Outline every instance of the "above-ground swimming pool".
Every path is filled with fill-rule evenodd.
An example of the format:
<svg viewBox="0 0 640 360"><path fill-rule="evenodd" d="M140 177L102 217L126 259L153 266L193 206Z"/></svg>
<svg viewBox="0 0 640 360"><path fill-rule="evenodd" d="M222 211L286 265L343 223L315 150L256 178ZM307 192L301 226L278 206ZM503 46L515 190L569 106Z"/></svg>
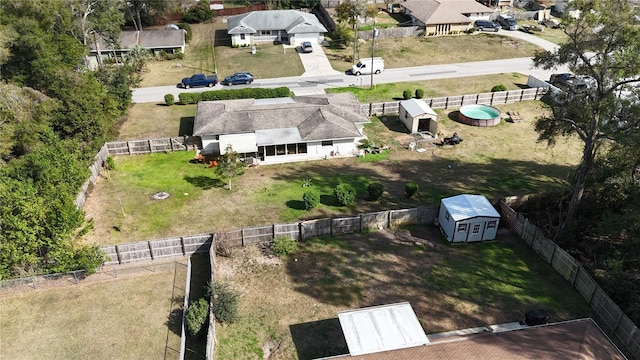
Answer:
<svg viewBox="0 0 640 360"><path fill-rule="evenodd" d="M497 108L486 105L465 105L460 108L458 117L459 121L468 125L485 127L497 125L500 121L501 112Z"/></svg>

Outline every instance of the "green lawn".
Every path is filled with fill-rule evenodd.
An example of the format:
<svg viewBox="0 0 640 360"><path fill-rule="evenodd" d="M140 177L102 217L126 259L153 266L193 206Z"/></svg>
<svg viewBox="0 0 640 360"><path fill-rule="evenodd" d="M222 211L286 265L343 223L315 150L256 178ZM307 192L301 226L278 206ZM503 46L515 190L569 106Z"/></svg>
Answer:
<svg viewBox="0 0 640 360"><path fill-rule="evenodd" d="M271 353L270 359L306 359L343 354L347 352L340 326L336 318L339 311L375 305L409 301L427 334L523 320L525 311L543 307L550 313L552 322L590 316L590 309L575 290L521 241L508 234L501 235L497 242L456 246L446 245L436 228L429 226L414 226L396 230L347 235L339 238L312 239L300 242L298 252L283 260L283 264L268 260L255 249L238 249L232 258L218 258L218 269L233 286L242 290L240 301L241 317L237 323L217 327L216 356L225 359L262 359L267 348ZM430 241L436 246L417 246L410 242L398 242L394 234L411 234L416 241Z"/></svg>

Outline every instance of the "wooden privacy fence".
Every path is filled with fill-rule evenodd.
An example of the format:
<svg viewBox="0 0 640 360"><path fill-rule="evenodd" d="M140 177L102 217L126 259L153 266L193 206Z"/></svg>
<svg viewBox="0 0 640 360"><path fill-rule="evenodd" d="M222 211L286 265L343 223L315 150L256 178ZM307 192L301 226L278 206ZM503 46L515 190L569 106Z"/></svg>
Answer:
<svg viewBox="0 0 640 360"><path fill-rule="evenodd" d="M133 155L154 153L158 152L179 151L183 151L187 150L186 141L185 137L175 137L171 138L164 138L140 140L109 142L105 143L106 148L109 156L124 155Z"/></svg>
<svg viewBox="0 0 640 360"><path fill-rule="evenodd" d="M213 313L213 307L210 301L209 312L209 321L207 333L207 338L205 358L208 359L214 359L215 349L215 316ZM215 234L212 240L212 245L209 251L210 266L211 268L210 280L212 284L215 280L216 266L216 253L215 251L216 237Z"/></svg>
<svg viewBox="0 0 640 360"><path fill-rule="evenodd" d="M510 226L511 230L515 233L530 246L549 264L562 276L572 284L589 304L599 318L598 323L603 325L634 358L640 359L640 330L624 313L597 283L578 261L551 240L547 238L540 229L514 210L507 204L515 198L508 198L500 201L499 211L503 220Z"/></svg>
<svg viewBox="0 0 640 360"><path fill-rule="evenodd" d="M439 206L433 205L418 208L382 211L338 218L330 218L311 220L292 223L249 227L230 231L208 234L199 234L152 240L116 245L108 245L100 247L107 255L109 259L104 265L124 264L139 261L146 261L172 257L189 255L195 253L208 252L212 245L215 236L216 244L227 247L238 247L257 244L272 241L276 237L284 236L297 240L303 240L316 237L337 235L404 225L433 223L438 214Z"/></svg>
<svg viewBox="0 0 640 360"><path fill-rule="evenodd" d="M392 38L413 37L418 36L426 28L419 26L405 26L407 27L384 28L379 28L375 39L384 38ZM357 34L358 39L367 40L372 40L372 30L368 30L366 31L358 31Z"/></svg>
<svg viewBox="0 0 640 360"><path fill-rule="evenodd" d="M95 160L93 164L89 166L90 174L89 178L84 182L76 198L75 202L76 208L82 208L86 201L86 195L89 190L90 186L95 185L101 170L104 166L105 163L108 156L106 145L103 145L94 158Z"/></svg>
<svg viewBox="0 0 640 360"><path fill-rule="evenodd" d="M433 109L440 109L459 108L465 105L479 104L488 105L498 105L523 101L538 100L546 93L547 87L538 87L518 90L462 95L423 99L423 101ZM367 113L371 116L394 114L399 114L400 101L377 103L371 103L367 105L368 109Z"/></svg>

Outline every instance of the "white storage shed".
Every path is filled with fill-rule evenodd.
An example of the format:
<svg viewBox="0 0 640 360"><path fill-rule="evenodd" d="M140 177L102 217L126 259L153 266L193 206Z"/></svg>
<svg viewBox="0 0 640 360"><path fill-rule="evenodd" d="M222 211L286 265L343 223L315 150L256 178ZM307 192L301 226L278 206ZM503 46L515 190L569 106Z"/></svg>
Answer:
<svg viewBox="0 0 640 360"><path fill-rule="evenodd" d="M455 196L442 199L439 212L438 219L441 230L449 242L455 243L468 242L474 242L492 240L496 238L500 217L498 213L485 196L479 195L462 194Z"/></svg>
<svg viewBox="0 0 640 360"><path fill-rule="evenodd" d="M428 131L432 134L437 134L437 113L428 105L423 100L411 99L410 100L400 101L399 118L408 130L413 133Z"/></svg>

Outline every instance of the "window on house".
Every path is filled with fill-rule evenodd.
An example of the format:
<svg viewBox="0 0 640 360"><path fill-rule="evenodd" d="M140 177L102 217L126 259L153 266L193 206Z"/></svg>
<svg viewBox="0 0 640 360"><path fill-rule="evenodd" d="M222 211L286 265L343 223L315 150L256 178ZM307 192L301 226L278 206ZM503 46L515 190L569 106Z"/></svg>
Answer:
<svg viewBox="0 0 640 360"><path fill-rule="evenodd" d="M262 30L260 31L261 35L271 35L272 33L272 31L270 30Z"/></svg>
<svg viewBox="0 0 640 360"><path fill-rule="evenodd" d="M305 143L299 143L298 146L298 154L306 154L307 152L307 144Z"/></svg>
<svg viewBox="0 0 640 360"><path fill-rule="evenodd" d="M325 146L333 146L333 141L331 140L327 140L329 141L322 141L322 144L320 144L324 147Z"/></svg>
<svg viewBox="0 0 640 360"><path fill-rule="evenodd" d="M491 229L496 227L496 221L489 221L487 224L487 229Z"/></svg>
<svg viewBox="0 0 640 360"><path fill-rule="evenodd" d="M266 152L266 156L275 156L275 146L271 145L272 146L266 146L265 148Z"/></svg>
<svg viewBox="0 0 640 360"><path fill-rule="evenodd" d="M461 232L466 232L467 230L467 225L468 224L462 223L458 225L458 231Z"/></svg>
<svg viewBox="0 0 640 360"><path fill-rule="evenodd" d="M276 155L285 155L285 145L276 145Z"/></svg>
<svg viewBox="0 0 640 360"><path fill-rule="evenodd" d="M287 154L289 155L293 155L297 153L296 148L296 144L288 144L286 145L287 149Z"/></svg>
<svg viewBox="0 0 640 360"><path fill-rule="evenodd" d="M481 224L474 224L473 227L472 233L474 234L478 234L479 233L481 228Z"/></svg>
<svg viewBox="0 0 640 360"><path fill-rule="evenodd" d="M245 40L245 34L240 34L240 38L241 40Z"/></svg>

